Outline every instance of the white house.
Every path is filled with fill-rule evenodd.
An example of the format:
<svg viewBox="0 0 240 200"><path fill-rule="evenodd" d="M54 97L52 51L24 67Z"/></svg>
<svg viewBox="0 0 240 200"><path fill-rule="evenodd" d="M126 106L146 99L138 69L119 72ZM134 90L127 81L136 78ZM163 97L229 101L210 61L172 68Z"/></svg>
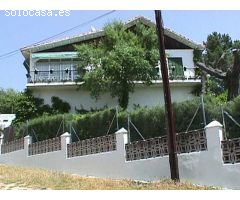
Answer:
<svg viewBox="0 0 240 200"><path fill-rule="evenodd" d="M12 122L16 117L16 115L14 114L0 114L0 130L2 130L10 126Z"/></svg>
<svg viewBox="0 0 240 200"><path fill-rule="evenodd" d="M105 106L111 107L117 105L117 100L112 98L109 93L102 95L100 99L96 100L90 97L89 91L83 89L79 89L79 84L85 84L82 82L75 83L76 78L79 76L76 69L77 63L76 61L77 55L74 45L79 44L86 43L90 41L97 41L104 37L104 31L100 30L58 40L26 47L21 49L21 51L25 59L24 65L27 71L27 88L30 89L35 97L43 98L46 104L51 104L51 97L56 96L67 102L71 105L71 110L73 113L76 109L85 108L83 109L97 108L101 108ZM191 99L195 97L191 94L193 87L201 82L199 78L195 77L195 66L193 60L193 54L195 49L202 50L202 46L168 29L165 29L165 42L169 71L171 78L170 82L173 101L178 102ZM132 109L136 105L144 106L163 105L164 102L161 75L158 65L155 69L159 70L159 80L153 81L155 83L150 86L146 86L141 83L138 84L134 93L130 94L129 105L129 109ZM155 26L155 24L149 20L143 17L136 17L136 18L125 23L127 28L133 27L139 21L148 26Z"/></svg>

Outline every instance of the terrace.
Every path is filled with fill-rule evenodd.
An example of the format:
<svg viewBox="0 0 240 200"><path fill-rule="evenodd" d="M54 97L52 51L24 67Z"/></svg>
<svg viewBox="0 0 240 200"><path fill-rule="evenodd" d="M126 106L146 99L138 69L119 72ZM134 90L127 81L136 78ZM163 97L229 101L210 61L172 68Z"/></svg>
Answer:
<svg viewBox="0 0 240 200"><path fill-rule="evenodd" d="M50 52L48 53L33 53L31 56L32 58L30 62L30 69L27 75L27 81L28 85L42 84L59 83L74 83L82 78L84 73L83 71L80 75L77 70L77 52L56 52L54 53ZM198 78L195 75L195 67L190 67L183 65L183 58L179 57L171 57L167 60L169 71L169 79L173 81L177 80L179 81L194 80ZM160 63L159 62L155 69L155 80L160 81L162 80L161 72L160 67ZM93 67L89 66L84 71L91 71Z"/></svg>

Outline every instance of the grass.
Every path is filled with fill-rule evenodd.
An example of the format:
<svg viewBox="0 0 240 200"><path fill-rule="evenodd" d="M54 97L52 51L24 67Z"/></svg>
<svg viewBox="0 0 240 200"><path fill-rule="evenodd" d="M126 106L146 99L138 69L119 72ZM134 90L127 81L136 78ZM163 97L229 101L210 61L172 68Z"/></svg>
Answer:
<svg viewBox="0 0 240 200"><path fill-rule="evenodd" d="M202 190L217 189L213 187L201 186L194 185L190 183L177 183L170 180L165 180L157 182L151 183L147 183L125 180L116 180L97 178L88 177L84 177L46 170L43 169L18 167L14 166L0 165L0 189L22 189L20 188L29 189L42 189L65 190Z"/></svg>

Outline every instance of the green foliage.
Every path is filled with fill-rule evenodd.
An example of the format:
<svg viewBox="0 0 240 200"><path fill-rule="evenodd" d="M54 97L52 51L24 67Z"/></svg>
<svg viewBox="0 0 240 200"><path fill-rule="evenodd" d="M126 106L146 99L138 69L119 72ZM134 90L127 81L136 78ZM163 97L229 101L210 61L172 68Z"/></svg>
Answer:
<svg viewBox="0 0 240 200"><path fill-rule="evenodd" d="M174 115L176 126L176 132L185 132L192 119L200 104L200 100L197 98L196 100L183 102L178 104L174 103ZM201 114L201 110L199 110L198 113L195 118L192 125L191 124L190 130L197 129L198 129L205 126L203 124L203 119Z"/></svg>
<svg viewBox="0 0 240 200"><path fill-rule="evenodd" d="M20 123L24 123L28 120L39 117L43 115L47 115L60 114L67 113L69 112L71 108L69 104L68 103L63 101L57 97L52 97L52 108L50 105L44 104L44 100L39 98L35 98L28 89L23 92L19 92L15 91L12 89L6 90L0 89L0 113L9 114L14 113L12 114L16 114L16 118L14 122L16 124Z"/></svg>
<svg viewBox="0 0 240 200"><path fill-rule="evenodd" d="M193 54L193 59L194 63L199 62L202 60L202 51L197 49L194 49Z"/></svg>
<svg viewBox="0 0 240 200"><path fill-rule="evenodd" d="M105 110L92 113L73 115L70 117L65 117L65 126L66 130L72 133L73 141L77 140L76 133L80 139L84 139L106 135L108 131L110 134L116 132L117 128L116 123L116 117L114 120L115 109L105 109ZM143 107L145 108L138 108L130 113L123 110L119 113L118 122L119 120L119 128L123 127L128 130L128 113L132 122L137 128L143 136L145 138L149 138L154 137L161 136L166 134L165 115L165 111L163 107L156 106L151 108ZM45 139L53 137L56 133L59 127L62 118L61 114L56 116L45 116L38 119L33 119L29 124L29 130L34 129L36 133L38 138ZM174 105L174 109L176 122L176 128L177 132L185 131L197 108L199 105L200 101L199 99L194 101L189 101L182 103ZM201 109L198 114L191 127L193 129L203 128ZM140 140L141 138L133 126L131 124L130 129L131 141ZM207 112L208 118L208 122L210 122L214 116L211 112ZM210 106L208 107L213 108L213 102L209 102ZM75 129L70 130L70 125Z"/></svg>
<svg viewBox="0 0 240 200"><path fill-rule="evenodd" d="M90 112L86 114L68 114L64 116L64 125L65 129L60 125L63 119L63 115L47 116L46 115L30 121L28 131L35 139L42 140L51 138L56 136L58 129L59 131L58 136L62 134L65 130L72 134L73 141L77 141L79 136L80 140L106 135L107 133L111 134L117 131L116 118L114 120L115 109L105 109L105 110L94 112ZM130 113L120 109L118 120L119 122L119 128L123 127L128 130L128 113L132 122L145 139L160 136L166 135L165 114L165 108L158 106L148 108L146 107L142 108L138 108ZM189 129L192 130L200 129L204 127L202 110L200 98L196 98L195 100L187 101L180 103L174 103L174 115L176 126L176 132L185 132L193 117L195 112L199 109ZM232 115L234 119L240 123L240 97L236 98L232 101L224 104L224 96L214 97L213 95L209 95L204 97L206 117L207 124L214 120L216 120L222 123L222 116L221 107L226 111ZM225 116L226 127L228 138L233 138L240 137L240 128L232 122L232 120ZM140 136L131 124L130 131L131 141L141 140ZM17 128L18 138L26 134L26 124L22 124L23 125ZM69 129L71 125L74 129ZM33 132L34 129L35 135Z"/></svg>
<svg viewBox="0 0 240 200"><path fill-rule="evenodd" d="M212 99L212 101L215 105L220 106L224 104L226 104L227 100L227 90L222 93L218 95L216 95L213 93L209 93L207 94L207 98Z"/></svg>
<svg viewBox="0 0 240 200"><path fill-rule="evenodd" d="M239 123L240 123L240 111L239 113L240 107L240 96L237 97L223 106L224 110L226 110L233 118L234 119ZM240 129L230 118L225 115L226 133L228 138L236 138L240 137Z"/></svg>
<svg viewBox="0 0 240 200"><path fill-rule="evenodd" d="M41 116L42 114L47 112L51 112L51 110L49 106L43 104L43 99L36 98L31 95L30 91L26 90L23 92L18 92L11 89L4 91L2 88L0 91L0 113L8 114L12 113L16 114L16 118L15 123L24 122L31 119L35 117Z"/></svg>
<svg viewBox="0 0 240 200"><path fill-rule="evenodd" d="M4 113L8 114L12 113L15 105L17 101L19 95L20 94L12 89L4 90L0 88L0 113Z"/></svg>
<svg viewBox="0 0 240 200"><path fill-rule="evenodd" d="M207 93L210 94L214 94L212 95L217 96L221 94L226 91L224 82L221 80L217 79L214 77L209 77L207 80Z"/></svg>
<svg viewBox="0 0 240 200"><path fill-rule="evenodd" d="M206 55L206 60L205 60L207 64L214 68L216 68L217 65L219 67L217 68L223 71L227 71L227 68L232 64L233 58L230 49L232 48L233 44L233 43L229 35L227 34L222 34L215 32L214 32L207 37L206 50L207 54ZM218 62L223 53L226 53L225 58L220 61L222 62Z"/></svg>
<svg viewBox="0 0 240 200"><path fill-rule="evenodd" d="M70 104L60 99L59 97L53 96L51 99L52 103L52 107L53 113L60 114L67 113L69 112L71 108Z"/></svg>
<svg viewBox="0 0 240 200"><path fill-rule="evenodd" d="M34 140L35 141L39 141L48 139L53 138L57 136L59 136L70 129L67 127L68 123L67 122L72 120L73 116L71 114L67 114L63 115L59 114L57 115L50 116L48 115L44 115L42 116L29 121L28 125L28 129L26 123L23 123L15 129L17 138L20 138L28 134L32 136Z"/></svg>
<svg viewBox="0 0 240 200"><path fill-rule="evenodd" d="M157 106L156 107L148 108L140 108L134 111L130 114L131 120L133 123L143 136L145 138L150 138L159 136L164 135L166 134L165 117L165 112L163 107ZM130 126L131 136L131 141L140 140L141 140L141 138L137 132L133 127L134 126Z"/></svg>
<svg viewBox="0 0 240 200"><path fill-rule="evenodd" d="M191 93L192 94L196 96L200 96L202 92L202 85L201 84L198 84L194 85L192 90Z"/></svg>
<svg viewBox="0 0 240 200"><path fill-rule="evenodd" d="M204 57L204 61L206 65L218 70L220 70L224 72L229 72L233 66L234 58L232 50L236 48L240 48L240 40L232 41L231 37L227 34L222 34L215 32L214 32L208 36L206 44L206 53ZM219 95L228 89L229 92L231 92L233 86L226 81L229 79L219 80L217 78L211 77L208 81L208 93L213 93L213 95Z"/></svg>
<svg viewBox="0 0 240 200"><path fill-rule="evenodd" d="M72 122L72 125L77 134L78 134L79 138L84 139L101 136L106 134L109 128L115 112L113 109L106 109L106 110L93 113L88 113L84 115L80 115L76 116ZM111 130L110 129L110 133L112 133L116 131L116 126L113 126ZM73 136L75 140L76 138L75 134L74 133Z"/></svg>
<svg viewBox="0 0 240 200"><path fill-rule="evenodd" d="M127 30L122 22L115 22L104 27L105 36L98 45L92 44L85 44L75 47L79 53L79 62L78 73L82 74L85 85L90 91L92 97L99 98L100 94L110 90L112 97L117 97L120 106L125 109L127 108L129 99L129 93L134 91L135 81L142 81L146 84L151 84L151 81L154 77L154 67L157 62L159 56L157 46L157 37L153 28L148 28L141 24L137 25L134 30ZM87 66L89 70L85 70Z"/></svg>

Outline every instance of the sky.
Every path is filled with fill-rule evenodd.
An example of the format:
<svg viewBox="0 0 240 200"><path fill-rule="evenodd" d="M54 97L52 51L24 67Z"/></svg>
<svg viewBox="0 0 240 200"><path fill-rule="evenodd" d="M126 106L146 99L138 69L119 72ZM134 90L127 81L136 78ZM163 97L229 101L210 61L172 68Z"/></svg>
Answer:
<svg viewBox="0 0 240 200"><path fill-rule="evenodd" d="M105 13L109 11L70 11L70 16L50 16L35 17L29 16L5 16L9 14L7 11L0 11L0 20L1 24L0 37L0 87L5 89L12 88L19 91L23 91L26 86L26 71L23 65L24 58L20 51L15 55L2 59L1 55L21 48L27 46L76 26ZM240 39L240 32L238 27L240 16L240 11L176 11L166 10L162 12L163 18L164 26L173 30L198 43L201 43L206 40L208 35L213 32L216 31L220 33L228 33L233 40ZM70 36L91 31L91 25L97 29L101 29L105 24L117 20L126 21L140 15L155 21L154 11L139 10L135 11L117 10L117 11L89 24L82 26L75 30L65 34L60 37Z"/></svg>

